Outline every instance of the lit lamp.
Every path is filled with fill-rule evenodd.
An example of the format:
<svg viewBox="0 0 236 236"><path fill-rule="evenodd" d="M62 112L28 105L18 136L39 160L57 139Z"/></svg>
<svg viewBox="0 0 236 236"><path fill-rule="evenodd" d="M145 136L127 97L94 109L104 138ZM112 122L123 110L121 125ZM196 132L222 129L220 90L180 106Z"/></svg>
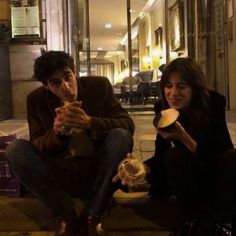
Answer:
<svg viewBox="0 0 236 236"><path fill-rule="evenodd" d="M153 50L152 53L153 57L161 59L162 57L162 53L160 49L157 48Z"/></svg>
<svg viewBox="0 0 236 236"><path fill-rule="evenodd" d="M159 67L160 63L160 59L162 58L162 54L160 49L157 48L152 51L152 55L153 61L152 59L153 63L153 68L156 69Z"/></svg>
<svg viewBox="0 0 236 236"><path fill-rule="evenodd" d="M128 76L129 75L129 71L127 67L124 71L120 72L118 72L118 74L115 79L115 82L122 82L124 78Z"/></svg>
<svg viewBox="0 0 236 236"><path fill-rule="evenodd" d="M151 57L149 56L144 56L143 59L143 64L145 69L150 69L151 65Z"/></svg>

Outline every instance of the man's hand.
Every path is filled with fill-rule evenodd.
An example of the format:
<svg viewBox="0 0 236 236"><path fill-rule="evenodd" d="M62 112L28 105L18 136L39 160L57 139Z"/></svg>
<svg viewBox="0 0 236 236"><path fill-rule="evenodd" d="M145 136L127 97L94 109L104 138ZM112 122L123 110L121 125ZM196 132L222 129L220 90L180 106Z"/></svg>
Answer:
<svg viewBox="0 0 236 236"><path fill-rule="evenodd" d="M63 122L63 126L67 128L67 127L71 128L84 129L90 129L91 127L91 117L87 115L85 111L82 109L81 108L81 102L80 102L77 101L72 103L68 106L67 107L64 112Z"/></svg>
<svg viewBox="0 0 236 236"><path fill-rule="evenodd" d="M62 135L68 132L70 128L67 128L65 127L63 122L65 114L64 113L64 109L63 107L59 107L55 109L56 115L55 120L54 118L53 128L56 135Z"/></svg>
<svg viewBox="0 0 236 236"><path fill-rule="evenodd" d="M55 108L56 116L54 120L54 127L53 127L56 134L57 135L61 135L71 133L69 132L73 130L84 129L90 129L91 127L91 117L87 115L85 111L81 108L81 102L75 101L76 102L68 103L61 107Z"/></svg>

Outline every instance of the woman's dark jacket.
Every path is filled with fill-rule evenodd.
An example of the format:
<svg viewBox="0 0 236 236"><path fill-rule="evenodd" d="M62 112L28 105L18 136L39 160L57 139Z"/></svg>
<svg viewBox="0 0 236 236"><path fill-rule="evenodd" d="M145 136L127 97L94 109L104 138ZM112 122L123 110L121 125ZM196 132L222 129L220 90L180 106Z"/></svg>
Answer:
<svg viewBox="0 0 236 236"><path fill-rule="evenodd" d="M176 150L184 153L190 158L194 158L200 167L202 169L207 171L218 162L218 159L226 150L234 148L228 131L225 119L225 109L226 101L224 96L214 91L210 91L209 95L209 99L207 104L208 112L207 116L202 116L198 112L194 114L190 112L184 114L180 114L179 121L184 128L197 143L197 149L196 153L191 153L180 141L174 141ZM151 184L150 195L158 195L166 187L164 179L165 171L163 168L162 163L163 159L167 153L171 151L170 141L166 140L159 135L157 135L155 145L155 153L153 157L145 162L150 168L150 175L148 176L148 180ZM158 114L161 109L161 101L155 104L155 113ZM173 154L175 149L171 150Z"/></svg>
<svg viewBox="0 0 236 236"><path fill-rule="evenodd" d="M118 128L123 128L127 130L132 134L134 133L134 124L127 111L122 108L120 104L116 99L113 92L113 89L108 79L104 77L92 77L81 77L78 81L78 100L82 102L82 107L88 115L92 117L92 124L89 133L91 139L98 140L102 140L111 129ZM27 98L27 114L30 136L30 140L40 151L45 152L54 156L61 157L67 155L68 149L68 140L67 136L56 136L53 128L53 124L55 116L55 109L63 104L62 103L59 98L43 86L41 86L29 94Z"/></svg>

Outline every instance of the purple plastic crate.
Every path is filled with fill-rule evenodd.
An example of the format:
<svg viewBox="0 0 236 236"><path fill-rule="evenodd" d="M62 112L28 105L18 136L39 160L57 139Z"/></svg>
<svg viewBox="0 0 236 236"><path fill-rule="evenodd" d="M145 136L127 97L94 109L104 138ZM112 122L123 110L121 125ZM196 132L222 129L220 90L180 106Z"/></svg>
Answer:
<svg viewBox="0 0 236 236"><path fill-rule="evenodd" d="M0 195L3 196L16 197L20 196L20 184L9 163L5 156L5 154L6 148L9 143L14 141L16 138L16 136L14 135L10 135L6 136L0 136Z"/></svg>
<svg viewBox="0 0 236 236"><path fill-rule="evenodd" d="M16 135L14 134L12 135L0 136L0 143L6 143L14 141L16 139Z"/></svg>

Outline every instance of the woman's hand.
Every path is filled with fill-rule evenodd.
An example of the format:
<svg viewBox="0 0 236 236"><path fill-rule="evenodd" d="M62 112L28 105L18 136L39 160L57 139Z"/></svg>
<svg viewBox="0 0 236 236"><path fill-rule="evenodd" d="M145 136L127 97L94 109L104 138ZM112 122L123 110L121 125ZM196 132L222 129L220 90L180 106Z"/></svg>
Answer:
<svg viewBox="0 0 236 236"><path fill-rule="evenodd" d="M127 185L125 186L131 187L136 186L142 183L143 183L147 173L147 166L138 159L133 157L132 154L129 153L125 159L121 162L118 168L118 173L113 177L112 181L115 182L119 180L121 181L122 185Z"/></svg>
<svg viewBox="0 0 236 236"><path fill-rule="evenodd" d="M178 140L182 142L191 152L195 153L197 148L197 144L195 140L189 135L181 124L177 121L175 122L175 126L173 129L166 131L164 131L160 129L159 128L157 132L165 139L170 140Z"/></svg>
<svg viewBox="0 0 236 236"><path fill-rule="evenodd" d="M176 140L180 140L180 142L182 138L186 133L186 132L182 125L177 121L176 120L174 128L171 129L167 131L161 130L163 129L158 129L158 133L165 139Z"/></svg>

